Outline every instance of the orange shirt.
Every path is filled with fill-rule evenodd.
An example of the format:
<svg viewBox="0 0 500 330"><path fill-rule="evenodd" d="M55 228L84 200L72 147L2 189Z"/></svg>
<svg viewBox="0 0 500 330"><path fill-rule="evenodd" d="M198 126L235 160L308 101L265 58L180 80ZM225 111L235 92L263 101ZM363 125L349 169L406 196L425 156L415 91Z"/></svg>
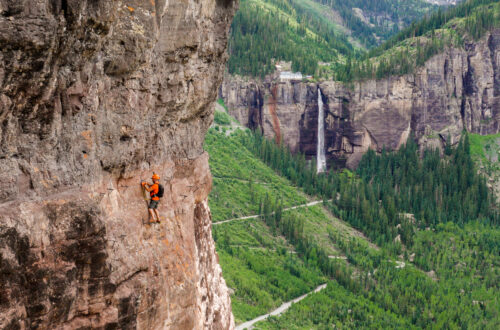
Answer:
<svg viewBox="0 0 500 330"><path fill-rule="evenodd" d="M151 191L150 192L151 199L154 201L158 201L161 199L157 196L155 196L159 191L159 185L155 183L151 186L150 187Z"/></svg>

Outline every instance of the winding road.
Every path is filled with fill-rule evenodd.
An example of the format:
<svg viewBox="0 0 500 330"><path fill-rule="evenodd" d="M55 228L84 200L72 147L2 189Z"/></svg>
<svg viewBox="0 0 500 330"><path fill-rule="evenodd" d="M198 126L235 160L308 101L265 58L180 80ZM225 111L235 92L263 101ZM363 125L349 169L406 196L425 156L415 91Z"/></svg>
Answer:
<svg viewBox="0 0 500 330"><path fill-rule="evenodd" d="M252 329L254 324L265 319L270 316L277 316L283 313L290 308L293 303L296 303L302 300L312 293L318 292L326 288L327 284L322 284L312 291L290 301L284 303L279 307L275 310L267 314L259 316L259 317L236 326L236 330Z"/></svg>
<svg viewBox="0 0 500 330"><path fill-rule="evenodd" d="M248 216L237 218L215 222L211 225L217 225L230 222L241 220L252 219L257 218L261 215L250 215L252 216ZM299 208L313 206L318 204L323 203L323 200L318 200L320 201L314 201L309 203L296 206L283 209L282 211L286 211L293 210Z"/></svg>

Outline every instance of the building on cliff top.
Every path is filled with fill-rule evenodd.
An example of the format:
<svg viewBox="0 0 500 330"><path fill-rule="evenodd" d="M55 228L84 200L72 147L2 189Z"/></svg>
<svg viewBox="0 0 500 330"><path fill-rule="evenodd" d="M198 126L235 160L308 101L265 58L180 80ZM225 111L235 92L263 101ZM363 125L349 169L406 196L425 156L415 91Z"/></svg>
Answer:
<svg viewBox="0 0 500 330"><path fill-rule="evenodd" d="M280 72L280 77L279 75L280 82L291 81L300 81L303 79L303 75L299 72L295 72L295 73L287 71L283 71L285 72Z"/></svg>

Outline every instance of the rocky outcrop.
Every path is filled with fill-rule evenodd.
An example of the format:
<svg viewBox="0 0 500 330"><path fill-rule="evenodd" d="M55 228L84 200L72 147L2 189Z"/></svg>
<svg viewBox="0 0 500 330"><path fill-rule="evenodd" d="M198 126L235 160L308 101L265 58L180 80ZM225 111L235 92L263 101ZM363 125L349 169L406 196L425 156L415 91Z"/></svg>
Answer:
<svg viewBox="0 0 500 330"><path fill-rule="evenodd" d="M323 91L325 106L325 140L328 160L354 167L368 147L379 151L383 148L396 149L413 133L422 146L441 147L447 143L455 143L464 129L478 134L492 134L500 132L500 30L496 29L478 42L465 44L464 49L449 49L431 59L414 74L356 83L351 88L340 83L328 81L317 84L298 82L276 82L269 80L260 83L243 81L238 78L226 77L221 92L231 113L245 125L248 118L262 118L258 125L266 136L272 137L276 130L270 129L269 101L272 90L277 90L277 99L270 102L277 105L275 110L280 123L282 138L294 151L299 150L310 156L315 155L317 124L317 87ZM254 95L263 100L258 107L247 107L255 101Z"/></svg>
<svg viewBox="0 0 500 330"><path fill-rule="evenodd" d="M211 182L207 156L202 147L205 134L212 121L213 103L222 79L228 30L236 5L233 0L181 1L154 0L150 1L60 0L23 1L0 0L0 329L89 329L229 329L234 325L227 288L223 279L211 235L211 218L207 203ZM167 193L160 206L160 212L166 219L160 224L146 227L147 209L139 187L140 180L149 178L153 171L161 175Z"/></svg>
<svg viewBox="0 0 500 330"><path fill-rule="evenodd" d="M243 125L253 129L260 128L266 137L274 139L278 132L285 143L295 152L300 150L311 156L316 154L317 113L317 88L317 84L291 83L283 83L275 82L271 79L261 82L235 77L226 76L221 89L221 96L225 101L230 113Z"/></svg>

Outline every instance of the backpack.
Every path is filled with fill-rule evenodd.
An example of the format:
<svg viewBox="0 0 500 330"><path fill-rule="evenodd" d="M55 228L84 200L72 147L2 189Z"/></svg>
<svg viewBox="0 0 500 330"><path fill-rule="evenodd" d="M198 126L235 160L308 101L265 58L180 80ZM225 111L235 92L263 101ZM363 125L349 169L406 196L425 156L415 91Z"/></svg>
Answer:
<svg viewBox="0 0 500 330"><path fill-rule="evenodd" d="M156 195L157 197L162 198L164 194L164 189L163 185L159 184L159 186L158 193Z"/></svg>

